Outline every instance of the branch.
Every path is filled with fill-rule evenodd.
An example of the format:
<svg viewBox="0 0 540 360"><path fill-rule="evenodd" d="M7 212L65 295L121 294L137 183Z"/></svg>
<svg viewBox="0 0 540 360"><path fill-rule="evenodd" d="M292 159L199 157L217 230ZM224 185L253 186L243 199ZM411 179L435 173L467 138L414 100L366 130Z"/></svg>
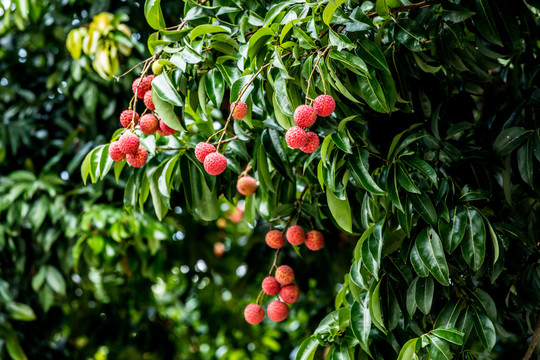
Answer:
<svg viewBox="0 0 540 360"><path fill-rule="evenodd" d="M417 3L389 9L389 13L394 14L392 13L397 13L415 9L419 9L429 7L438 4L442 2L442 0L434 0L430 1L424 1ZM378 16L379 14L376 12L373 12L365 14L370 18L373 18Z"/></svg>
<svg viewBox="0 0 540 360"><path fill-rule="evenodd" d="M535 329L533 335L531 339L531 342L529 346L525 355L522 360L529 360L531 357L538 342L538 339L540 335L540 311L537 316L536 321Z"/></svg>

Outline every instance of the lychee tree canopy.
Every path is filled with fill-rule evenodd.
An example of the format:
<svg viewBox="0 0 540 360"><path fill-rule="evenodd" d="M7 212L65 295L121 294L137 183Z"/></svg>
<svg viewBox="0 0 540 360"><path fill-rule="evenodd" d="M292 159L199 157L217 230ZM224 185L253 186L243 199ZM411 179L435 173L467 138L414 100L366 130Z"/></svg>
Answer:
<svg viewBox="0 0 540 360"><path fill-rule="evenodd" d="M83 179L100 180L110 171L128 181L124 191L124 207L137 208L150 201L158 218L163 218L171 208L181 203L194 217L208 221L218 218L220 202L237 203L244 198L236 192L237 178L247 167L260 184L256 194L245 198L245 215L249 224L271 223L280 230L292 216L302 226L323 231L328 242L335 241L336 230L352 235L357 243L350 255L351 266L335 299L335 308L298 350L296 359L312 359L320 347L329 346L331 359L461 359L495 358L506 352L508 339L520 338L519 347L525 353L529 336L540 329L536 319L540 302L540 283L538 203L540 198L538 176L540 150L538 69L538 1L470 0L408 2L399 0L357 1L250 1L246 0L184 1L182 19L167 23L158 0L146 0L144 11L152 32L147 43L151 57L136 70L145 75L152 62L158 61L165 69L151 84L157 116L178 133L168 137L138 135L150 154L148 163L141 169L128 168L107 158L108 143L91 150L82 166ZM338 103L331 117L319 118L311 129L322 139L319 149L311 155L287 147L284 138L296 107L326 92ZM228 169L219 176L209 176L194 156L194 146L201 141L216 142L224 134L219 150L227 157ZM229 122L229 105L240 97L249 106L246 118Z"/></svg>

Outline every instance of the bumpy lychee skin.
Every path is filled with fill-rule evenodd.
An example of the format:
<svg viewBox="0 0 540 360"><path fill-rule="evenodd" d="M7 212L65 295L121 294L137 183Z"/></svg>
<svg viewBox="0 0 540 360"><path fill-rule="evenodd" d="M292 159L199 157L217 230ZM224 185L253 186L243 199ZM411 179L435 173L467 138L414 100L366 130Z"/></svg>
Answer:
<svg viewBox="0 0 540 360"><path fill-rule="evenodd" d="M294 280L295 276L293 269L290 266L286 265L281 265L276 269L275 276L276 279L280 284L285 285L291 284Z"/></svg>
<svg viewBox="0 0 540 360"><path fill-rule="evenodd" d="M224 172L227 166L227 160L224 155L216 152L208 154L204 160L204 167L208 174L213 175L218 175Z"/></svg>
<svg viewBox="0 0 540 360"><path fill-rule="evenodd" d="M307 134L305 130L298 126L294 126L290 128L289 129L286 134L286 142L288 146L295 149L300 148L305 145L305 144L307 140Z"/></svg>
<svg viewBox="0 0 540 360"><path fill-rule="evenodd" d="M237 180L237 189L240 194L247 196L251 195L256 191L258 186L257 183L256 179L250 176L245 176Z"/></svg>
<svg viewBox="0 0 540 360"><path fill-rule="evenodd" d="M159 128L157 131L158 134L162 136L168 136L173 135L177 133L177 130L171 128L167 125L161 119L159 122Z"/></svg>
<svg viewBox="0 0 540 360"><path fill-rule="evenodd" d="M132 166L136 168L140 168L141 167L147 162L148 154L146 148L141 145L140 144L137 151L133 154L126 154L126 159L128 163Z"/></svg>
<svg viewBox="0 0 540 360"><path fill-rule="evenodd" d="M155 107L152 98L152 91L150 90L144 94L144 102L145 106L151 111L155 111Z"/></svg>
<svg viewBox="0 0 540 360"><path fill-rule="evenodd" d="M314 124L317 118L317 114L315 110L312 106L306 105L300 105L295 109L294 116L294 120L297 125L301 127L308 127Z"/></svg>
<svg viewBox="0 0 540 360"><path fill-rule="evenodd" d="M309 249L313 251L317 251L324 247L324 237L322 233L318 231L314 230L312 230L306 234L306 237L305 244Z"/></svg>
<svg viewBox="0 0 540 360"><path fill-rule="evenodd" d="M139 125L140 125L140 129L144 134L149 135L153 134L154 133L158 130L159 126L159 121L157 117L155 115L151 114L146 114L141 117Z"/></svg>
<svg viewBox="0 0 540 360"><path fill-rule="evenodd" d="M112 160L116 162L122 161L125 157L125 154L121 151L119 141L115 141L110 144L108 152Z"/></svg>
<svg viewBox="0 0 540 360"><path fill-rule="evenodd" d="M280 322L286 319L289 313L289 308L287 304L283 302L278 300L273 300L275 301L270 302L267 308L268 316L271 320L276 322Z"/></svg>
<svg viewBox="0 0 540 360"><path fill-rule="evenodd" d="M163 69L163 65L155 61L156 62L152 63L152 72L156 75L158 75L162 73Z"/></svg>
<svg viewBox="0 0 540 360"><path fill-rule="evenodd" d="M295 284L284 285L280 290L279 293L280 298L285 302L289 304L291 304L295 303L298 299L300 292L298 286Z"/></svg>
<svg viewBox="0 0 540 360"><path fill-rule="evenodd" d="M134 111L132 110L125 110L121 113L120 117L120 121L123 127L126 128L128 127L133 119L133 115ZM136 125L139 121L139 117L138 113L135 112L135 117L134 119Z"/></svg>
<svg viewBox="0 0 540 360"><path fill-rule="evenodd" d="M280 292L281 286L277 280L273 277L272 276L268 276L263 280L262 284L262 288L263 290L266 294L271 296L276 295Z"/></svg>
<svg viewBox="0 0 540 360"><path fill-rule="evenodd" d="M211 153L216 152L216 149L214 145L204 142L200 142L196 145L195 150L195 155L198 160L202 163L203 163L207 155Z"/></svg>
<svg viewBox="0 0 540 360"><path fill-rule="evenodd" d="M256 325L262 322L265 316L265 312L263 308L261 306L254 304L250 304L245 308L244 313L245 321L252 325Z"/></svg>
<svg viewBox="0 0 540 360"><path fill-rule="evenodd" d="M151 83L153 80L155 76L153 75L149 75L143 79L139 78L135 79L135 80L132 84L132 90L135 95L136 93L138 98L143 99L146 92L150 90L151 90ZM141 82L140 86L139 82Z"/></svg>
<svg viewBox="0 0 540 360"><path fill-rule="evenodd" d="M305 231L304 230L301 226L297 225L293 225L287 229L286 236L287 240L293 245L300 245L304 243L306 239Z"/></svg>
<svg viewBox="0 0 540 360"><path fill-rule="evenodd" d="M238 100L238 104L234 110L234 111L233 110L235 103L234 101L231 105L230 110L234 112L232 114L232 117L237 120L241 120L242 119L246 116L247 112L247 105L245 102L239 101Z"/></svg>
<svg viewBox="0 0 540 360"><path fill-rule="evenodd" d="M119 138L118 143L119 141L120 150L125 154L134 154L139 149L139 145L140 143L139 139L136 135L129 131L127 131Z"/></svg>
<svg viewBox="0 0 540 360"><path fill-rule="evenodd" d="M306 153L312 153L316 151L318 149L320 142L319 138L317 134L313 132L307 132L307 140L305 144L300 148L300 150Z"/></svg>
<svg viewBox="0 0 540 360"><path fill-rule="evenodd" d="M270 248L277 249L283 247L285 240L282 232L278 230L270 230L266 235L265 240L267 244Z"/></svg>
<svg viewBox="0 0 540 360"><path fill-rule="evenodd" d="M314 101L314 107L317 114L318 115L322 117L326 117L330 115L334 112L336 105L335 101L332 96L328 95L319 95Z"/></svg>

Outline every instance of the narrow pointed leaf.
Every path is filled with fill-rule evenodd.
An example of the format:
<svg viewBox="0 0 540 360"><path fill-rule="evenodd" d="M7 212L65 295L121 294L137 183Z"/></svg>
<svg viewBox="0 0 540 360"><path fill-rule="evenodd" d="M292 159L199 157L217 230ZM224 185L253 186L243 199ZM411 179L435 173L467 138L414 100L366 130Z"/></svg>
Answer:
<svg viewBox="0 0 540 360"><path fill-rule="evenodd" d="M467 223L464 236L464 239L461 246L462 254L465 260L474 271L478 270L484 262L486 249L486 235L485 226L482 217L476 209L467 208Z"/></svg>
<svg viewBox="0 0 540 360"><path fill-rule="evenodd" d="M449 285L449 271L442 244L438 235L432 228L422 230L416 239L415 246L418 250L419 255L425 265L433 275L433 277L443 285Z"/></svg>
<svg viewBox="0 0 540 360"><path fill-rule="evenodd" d="M434 286L433 277L429 276L425 278L419 278L419 279L416 285L415 294L415 302L419 309L422 313L427 314L430 312L432 304L434 292Z"/></svg>
<svg viewBox="0 0 540 360"><path fill-rule="evenodd" d="M461 206L457 206L451 210L450 214L450 222L447 222L443 219L439 219L439 234L441 234L441 240L446 251L452 253L456 249L463 239L465 232L467 224L467 211L465 207Z"/></svg>

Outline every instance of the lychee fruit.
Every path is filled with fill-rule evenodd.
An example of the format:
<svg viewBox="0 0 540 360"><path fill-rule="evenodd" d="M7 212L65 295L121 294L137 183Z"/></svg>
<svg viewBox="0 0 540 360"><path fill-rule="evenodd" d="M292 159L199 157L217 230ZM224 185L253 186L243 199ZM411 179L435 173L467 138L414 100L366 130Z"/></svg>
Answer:
<svg viewBox="0 0 540 360"><path fill-rule="evenodd" d="M247 196L251 195L256 191L258 186L257 183L256 179L250 176L245 176L238 179L237 184L237 189L240 194Z"/></svg>
<svg viewBox="0 0 540 360"><path fill-rule="evenodd" d="M291 284L294 280L295 276L293 269L290 266L286 265L281 265L276 269L275 276L276 279L280 284L285 285Z"/></svg>
<svg viewBox="0 0 540 360"><path fill-rule="evenodd" d="M319 138L317 134L313 132L307 132L307 140L305 144L300 148L300 150L306 153L312 153L316 151L319 146L320 142Z"/></svg>
<svg viewBox="0 0 540 360"><path fill-rule="evenodd" d="M213 175L218 175L225 171L227 164L227 160L224 155L214 152L207 155L204 160L204 167L208 174Z"/></svg>
<svg viewBox="0 0 540 360"><path fill-rule="evenodd" d="M119 141L115 141L110 144L108 151L110 157L113 161L118 162L124 159L125 158L125 154L121 151Z"/></svg>
<svg viewBox="0 0 540 360"><path fill-rule="evenodd" d="M321 249L324 245L324 237L322 233L318 231L314 230L307 232L306 237L305 244L309 249L313 251L317 251Z"/></svg>
<svg viewBox="0 0 540 360"><path fill-rule="evenodd" d="M306 105L300 105L295 109L294 116L294 120L297 125L301 127L308 127L314 124L317 118L317 114L315 110L312 106Z"/></svg>
<svg viewBox="0 0 540 360"><path fill-rule="evenodd" d="M155 108L152 97L152 91L150 90L144 94L144 98L143 100L145 105L150 111L154 111L155 109Z"/></svg>
<svg viewBox="0 0 540 360"><path fill-rule="evenodd" d="M330 115L334 112L336 105L335 101L332 96L328 95L319 95L314 101L313 105L317 114L318 115L322 117L326 117Z"/></svg>
<svg viewBox="0 0 540 360"><path fill-rule="evenodd" d="M140 142L138 136L129 131L126 131L125 133L121 135L118 141L119 142L120 150L125 154L133 154L138 151Z"/></svg>
<svg viewBox="0 0 540 360"><path fill-rule="evenodd" d="M247 105L246 103L241 101L231 103L230 109L232 112L232 117L237 120L241 120L242 119L246 116L247 112ZM234 107L237 102L236 108L235 109ZM234 109L234 111L233 112L233 107Z"/></svg>
<svg viewBox="0 0 540 360"><path fill-rule="evenodd" d="M158 75L162 73L163 69L163 65L161 64L157 61L156 61L152 63L152 72L156 75Z"/></svg>
<svg viewBox="0 0 540 360"><path fill-rule="evenodd" d="M214 245L213 249L215 256L219 258L223 257L223 255L226 249L224 244L221 242L216 242Z"/></svg>
<svg viewBox="0 0 540 360"><path fill-rule="evenodd" d="M196 145L195 150L195 155L198 160L202 163L203 163L207 155L211 153L216 152L216 150L215 146L206 142L200 142Z"/></svg>
<svg viewBox="0 0 540 360"><path fill-rule="evenodd" d="M266 234L265 239L265 240L267 244L270 248L277 249L281 248L284 244L285 240L282 232L278 230L271 230Z"/></svg>
<svg viewBox="0 0 540 360"><path fill-rule="evenodd" d="M162 136L168 136L173 135L177 133L177 130L171 128L167 125L161 119L159 122L159 128L157 131L158 134Z"/></svg>
<svg viewBox="0 0 540 360"><path fill-rule="evenodd" d="M251 304L247 305L244 311L244 315L246 322L247 322L252 325L256 325L262 322L265 316L265 312L263 308L260 306L256 304Z"/></svg>
<svg viewBox="0 0 540 360"><path fill-rule="evenodd" d="M306 239L305 231L304 230L301 226L297 225L293 225L287 229L286 236L287 240L293 245L300 245L304 243Z"/></svg>
<svg viewBox="0 0 540 360"><path fill-rule="evenodd" d="M305 130L298 126L294 126L290 128L289 128L287 132L286 133L286 142L288 146L295 149L304 146L307 141L307 134Z"/></svg>
<svg viewBox="0 0 540 360"><path fill-rule="evenodd" d="M143 99L147 91L151 90L151 83L155 77L154 75L150 75L141 80L141 78L137 78L132 84L132 90L135 95L136 93L138 98ZM139 84L140 81L140 86Z"/></svg>
<svg viewBox="0 0 540 360"><path fill-rule="evenodd" d="M273 300L275 301L270 302L268 306L267 305L268 316L271 320L276 322L280 322L286 319L289 313L289 309L288 305L284 302L277 300Z"/></svg>
<svg viewBox="0 0 540 360"><path fill-rule="evenodd" d="M145 147L141 145L139 145L138 150L133 154L126 154L126 159L129 164L134 167L139 168L143 166L146 162L148 157L148 153Z"/></svg>
<svg viewBox="0 0 540 360"><path fill-rule="evenodd" d="M280 292L281 286L277 280L272 276L268 276L263 280L262 284L262 288L263 290L266 294L271 296L276 295Z"/></svg>
<svg viewBox="0 0 540 360"><path fill-rule="evenodd" d="M149 135L153 134L154 133L158 130L159 126L159 121L157 117L155 115L151 114L146 114L141 117L139 125L140 125L140 129L144 134Z"/></svg>
<svg viewBox="0 0 540 360"><path fill-rule="evenodd" d="M135 122L135 126L139 121L139 117L138 113L137 113L132 110L124 110L120 115L120 121L123 127L126 128L131 124L132 120L136 121ZM134 118L132 117L135 116Z"/></svg>
<svg viewBox="0 0 540 360"><path fill-rule="evenodd" d="M279 292L279 297L284 301L289 304L292 304L296 302L300 294L298 286L295 284L290 284L282 287Z"/></svg>

